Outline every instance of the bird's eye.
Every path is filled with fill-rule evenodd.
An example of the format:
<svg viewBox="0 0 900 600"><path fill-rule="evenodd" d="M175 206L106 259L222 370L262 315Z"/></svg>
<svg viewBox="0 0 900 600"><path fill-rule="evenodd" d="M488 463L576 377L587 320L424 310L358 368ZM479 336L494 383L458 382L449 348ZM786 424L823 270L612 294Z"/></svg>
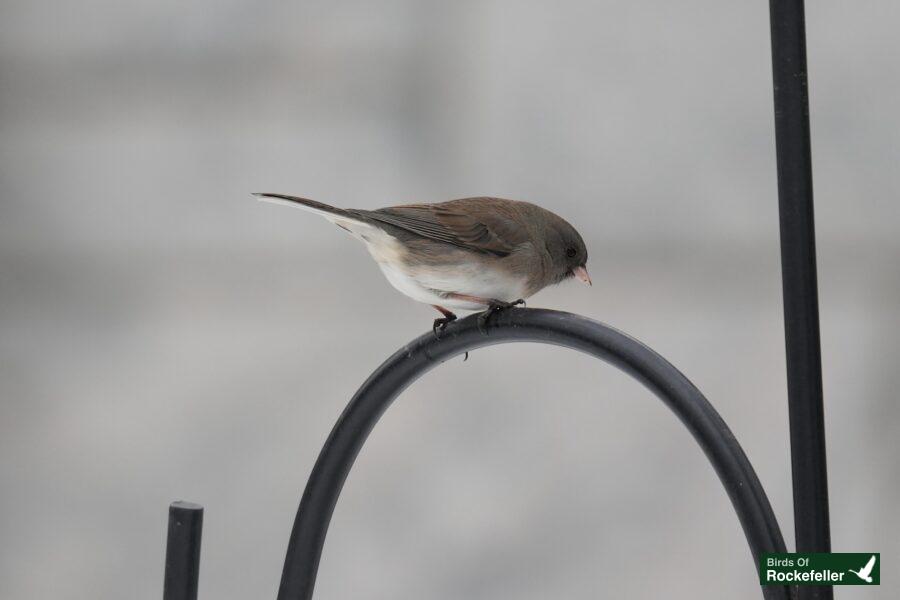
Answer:
<svg viewBox="0 0 900 600"><path fill-rule="evenodd" d="M576 256L577 252L578 251L574 248L568 248L566 251L566 256L570 258L572 258Z"/></svg>

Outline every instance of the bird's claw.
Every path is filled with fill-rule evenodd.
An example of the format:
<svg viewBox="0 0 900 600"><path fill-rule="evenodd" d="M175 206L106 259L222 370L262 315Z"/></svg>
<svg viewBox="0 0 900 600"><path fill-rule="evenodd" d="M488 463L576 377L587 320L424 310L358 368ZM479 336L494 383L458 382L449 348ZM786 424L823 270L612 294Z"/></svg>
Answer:
<svg viewBox="0 0 900 600"><path fill-rule="evenodd" d="M483 335L487 335L487 329L490 319L493 315L513 307L520 305L525 306L526 304L525 299L519 299L512 302L492 301L487 309L479 314L477 320L477 325L479 330Z"/></svg>
<svg viewBox="0 0 900 600"><path fill-rule="evenodd" d="M441 334L446 328L448 324L456 320L458 318L454 315L435 319L433 323L433 333L436 339L440 339Z"/></svg>

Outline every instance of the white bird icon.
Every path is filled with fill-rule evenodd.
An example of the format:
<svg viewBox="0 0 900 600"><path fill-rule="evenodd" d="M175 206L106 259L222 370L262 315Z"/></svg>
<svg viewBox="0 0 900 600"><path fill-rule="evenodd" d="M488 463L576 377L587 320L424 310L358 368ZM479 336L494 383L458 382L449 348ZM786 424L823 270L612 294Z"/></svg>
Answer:
<svg viewBox="0 0 900 600"><path fill-rule="evenodd" d="M863 568L858 571L850 569L847 571L853 573L860 578L870 584L873 580L870 574L875 564L876 560L876 556L872 555L868 562Z"/></svg>

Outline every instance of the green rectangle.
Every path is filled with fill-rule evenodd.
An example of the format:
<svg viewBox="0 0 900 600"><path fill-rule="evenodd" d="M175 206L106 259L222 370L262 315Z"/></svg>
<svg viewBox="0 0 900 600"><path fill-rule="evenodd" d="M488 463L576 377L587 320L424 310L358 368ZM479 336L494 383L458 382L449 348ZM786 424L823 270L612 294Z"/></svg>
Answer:
<svg viewBox="0 0 900 600"><path fill-rule="evenodd" d="M760 584L767 585L880 585L880 553L764 553L760 559Z"/></svg>

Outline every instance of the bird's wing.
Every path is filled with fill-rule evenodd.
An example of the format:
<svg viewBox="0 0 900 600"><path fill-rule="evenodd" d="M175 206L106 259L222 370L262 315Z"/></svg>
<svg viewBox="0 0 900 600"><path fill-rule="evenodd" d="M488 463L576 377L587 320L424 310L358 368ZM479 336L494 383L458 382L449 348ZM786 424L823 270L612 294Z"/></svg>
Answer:
<svg viewBox="0 0 900 600"><path fill-rule="evenodd" d="M529 241L528 233L516 220L515 201L490 198L468 198L441 203L399 206L370 211L358 211L372 220L394 226L419 236L474 251L502 257L508 255L519 245Z"/></svg>
<svg viewBox="0 0 900 600"><path fill-rule="evenodd" d="M869 576L873 568L876 561L875 555L873 554L865 566L860 572L861 576L864 578Z"/></svg>

